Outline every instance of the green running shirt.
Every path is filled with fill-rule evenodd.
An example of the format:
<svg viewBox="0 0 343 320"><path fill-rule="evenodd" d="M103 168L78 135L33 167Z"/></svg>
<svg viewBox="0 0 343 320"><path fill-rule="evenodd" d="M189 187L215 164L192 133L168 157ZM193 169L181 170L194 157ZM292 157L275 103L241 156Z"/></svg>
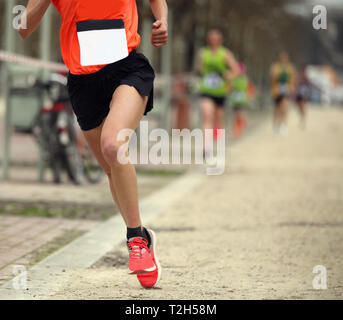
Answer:
<svg viewBox="0 0 343 320"><path fill-rule="evenodd" d="M202 48L202 76L201 80L200 89L201 93L211 95L215 97L225 97L228 92L228 87L227 82L226 75L228 68L226 61L226 49L222 46L217 49L216 53L213 53L209 47Z"/></svg>

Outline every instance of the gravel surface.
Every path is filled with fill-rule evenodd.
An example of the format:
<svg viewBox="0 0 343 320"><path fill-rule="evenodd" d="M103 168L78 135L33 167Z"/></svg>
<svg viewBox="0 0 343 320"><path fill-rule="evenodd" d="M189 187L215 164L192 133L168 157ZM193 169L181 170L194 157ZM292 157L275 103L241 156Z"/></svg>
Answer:
<svg viewBox="0 0 343 320"><path fill-rule="evenodd" d="M299 129L297 114L291 114L289 135L285 137L273 137L270 123L266 123L250 140L230 152L227 171L221 176L207 177L204 184L198 186L188 194L183 195L185 199L164 212L151 226L157 232L160 261L163 267L163 273L158 288L151 290L141 289L134 275L128 275L127 262L127 251L124 244L109 253L91 268L86 270L68 270L65 282L53 299L330 299L343 299L343 269L342 265L343 235L343 111L335 109L312 109L309 114L308 128L304 131ZM314 290L312 284L314 278L313 269L316 265L324 265L327 271L327 290Z"/></svg>

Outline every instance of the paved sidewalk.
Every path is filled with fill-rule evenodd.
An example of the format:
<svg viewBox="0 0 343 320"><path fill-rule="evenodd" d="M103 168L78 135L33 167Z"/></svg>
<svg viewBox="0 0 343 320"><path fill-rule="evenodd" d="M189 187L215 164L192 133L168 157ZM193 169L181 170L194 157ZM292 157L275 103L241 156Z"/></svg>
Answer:
<svg viewBox="0 0 343 320"><path fill-rule="evenodd" d="M124 243L96 262L92 268L83 268L74 264L67 268L65 275L59 278L57 289L48 296L53 299L291 299L343 299L343 268L342 263L343 241L343 110L331 109L311 109L307 128L304 132L299 128L296 114L292 114L290 121L290 131L288 137L274 137L271 132L271 125L267 123L251 137L231 150L228 160L228 168L224 175L213 177L204 176L186 192L180 188L180 198L169 205L160 216L149 221L158 234L160 261L164 269L159 288L148 290L141 289L134 275L129 277L127 267L127 252ZM314 277L313 268L318 265L326 266L328 290L313 290L312 283ZM155 203L149 203L153 209Z"/></svg>
<svg viewBox="0 0 343 320"><path fill-rule="evenodd" d="M113 207L113 201L108 186L108 179L104 176L102 180L96 184L86 183L80 187L68 182L60 184L47 183L40 183L36 181L35 169L29 168L21 168L17 167L14 171L14 177L9 181L0 181L0 203L39 203L54 204L64 206L72 205L87 206ZM178 174L159 174L151 175L138 173L139 181L139 191L140 197L145 197L156 190L167 184L178 176Z"/></svg>
<svg viewBox="0 0 343 320"><path fill-rule="evenodd" d="M71 241L70 237L74 238L87 231L95 227L99 223L96 221L59 219L36 218L27 218L7 216L0 216L0 284L14 276L14 266L18 265L22 265L27 268L36 261L44 257L54 249L56 250L59 247L66 241ZM46 247L49 242L50 246ZM56 243L52 243L54 240Z"/></svg>
<svg viewBox="0 0 343 320"><path fill-rule="evenodd" d="M0 285L13 276L13 265L22 265L28 267L69 242L98 225L99 221L104 220L116 214L116 210L108 188L108 183L106 177L98 184L88 184L81 187L69 183L60 185L35 183L31 176L34 170L17 168L15 172L19 179L7 182L1 181L0 186ZM140 197L144 198L176 178L175 176L152 176L144 175L139 177L139 185ZM46 209L52 217L46 218L24 216L29 215L47 214ZM21 217L18 212L23 212ZM61 218L67 217L72 219Z"/></svg>

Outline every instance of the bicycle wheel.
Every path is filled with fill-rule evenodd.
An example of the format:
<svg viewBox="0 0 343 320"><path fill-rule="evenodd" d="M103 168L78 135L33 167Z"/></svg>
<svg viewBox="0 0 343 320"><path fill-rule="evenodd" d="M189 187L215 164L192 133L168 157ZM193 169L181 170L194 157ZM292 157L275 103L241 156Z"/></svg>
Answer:
<svg viewBox="0 0 343 320"><path fill-rule="evenodd" d="M72 182L78 185L82 184L84 180L83 162L78 149L77 144L77 140L76 129L75 124L72 117L71 118L69 113L65 113L64 116L66 120L67 126L67 131L63 134L67 134L67 139L64 141L60 135L60 143L64 161L64 166L68 176Z"/></svg>
<svg viewBox="0 0 343 320"><path fill-rule="evenodd" d="M71 181L75 183L76 185L80 185L83 183L84 179L84 171L83 162L81 156L80 156L76 145L70 144L64 148L64 164L67 174Z"/></svg>

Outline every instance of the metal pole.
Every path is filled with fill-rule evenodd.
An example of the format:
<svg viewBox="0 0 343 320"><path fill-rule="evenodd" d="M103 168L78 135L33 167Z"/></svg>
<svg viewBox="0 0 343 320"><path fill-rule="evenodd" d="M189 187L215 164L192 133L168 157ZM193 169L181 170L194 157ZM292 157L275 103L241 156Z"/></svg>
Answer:
<svg viewBox="0 0 343 320"><path fill-rule="evenodd" d="M8 85L9 76L8 63L4 62L3 66L2 79L4 97L5 105L4 124L3 141L3 146L2 169L3 179L6 180L9 178L9 169L10 147L10 141L11 119L9 99L9 83ZM14 6L14 0L7 0L6 2L4 16L5 14L5 50L10 52L14 52L14 37L15 31L12 25L12 19L13 15L12 11Z"/></svg>
<svg viewBox="0 0 343 320"><path fill-rule="evenodd" d="M42 22L40 28L40 43L39 41L40 49L40 59L44 61L50 61L51 57L51 50L50 46L51 38L51 31L52 9L54 9L50 6L47 10L42 20ZM49 75L49 71L46 69L44 69L43 76L46 80Z"/></svg>
<svg viewBox="0 0 343 320"><path fill-rule="evenodd" d="M6 20L5 26L6 30L5 39L5 47L7 51L12 52L14 51L15 35L16 32L12 25L13 13L13 9L15 6L15 0L8 0L6 1L5 12L5 22Z"/></svg>
<svg viewBox="0 0 343 320"><path fill-rule="evenodd" d="M51 31L52 9L51 5L46 12L41 24L40 29L40 59L44 61L50 61L51 57L51 49L50 45L51 35ZM39 150L38 171L39 177L39 181L42 182L44 181L45 171L45 164L43 155L43 151L40 146ZM49 71L45 68L42 75L43 77L43 81L47 81L49 77ZM43 95L42 103L45 100Z"/></svg>

